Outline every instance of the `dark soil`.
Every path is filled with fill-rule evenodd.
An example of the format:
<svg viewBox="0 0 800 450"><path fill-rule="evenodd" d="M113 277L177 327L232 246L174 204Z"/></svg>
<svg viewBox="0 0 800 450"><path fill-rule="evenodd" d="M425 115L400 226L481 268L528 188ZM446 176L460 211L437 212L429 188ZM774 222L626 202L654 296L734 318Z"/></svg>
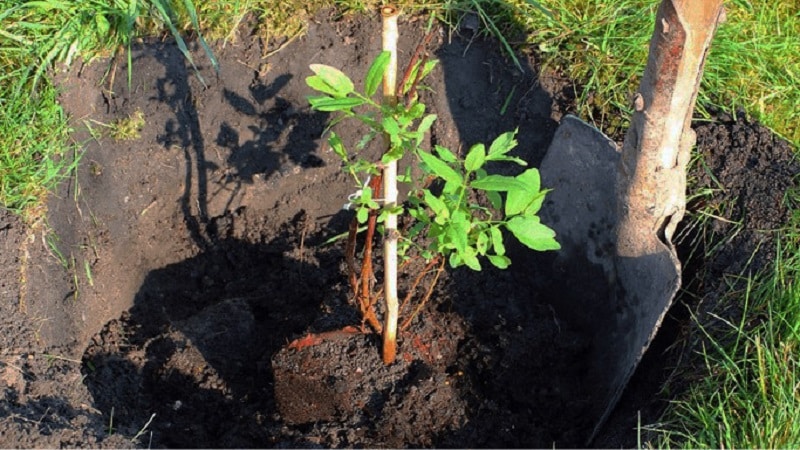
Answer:
<svg viewBox="0 0 800 450"><path fill-rule="evenodd" d="M74 138L85 150L77 173L50 199L47 226L27 227L10 214L0 211L0 388L0 446L37 447L566 447L583 446L594 424L592 380L587 379L586 360L592 344L583 331L555 313L555 299L538 294L550 268L517 263L508 270L446 271L423 311L400 337L399 360L388 368L380 362L378 335L329 332L319 343L298 349L286 345L297 338L360 324L346 281L342 244L322 245L328 238L346 230L351 214L341 208L354 188L322 137L330 117L307 108L309 63L331 64L360 80L381 44L377 17L339 19L322 14L296 42L264 42L244 31L236 40L214 47L222 68L219 76L203 67L204 87L171 42L149 42L135 46L130 90L123 61L112 78L104 76L112 61L74 67L56 77L63 88L62 103L73 120ZM593 446L635 446L637 410L645 423L656 421L668 399L657 394L682 355L671 345L689 324L685 309L718 303L729 275L768 268L774 259L776 230L789 218L784 194L793 187L798 168L789 145L743 117L697 125L699 162L693 170L694 190L711 192L692 201L693 210L718 205L721 219L707 219L716 239L701 240L696 228L684 230L681 243L688 290L644 359L614 415ZM563 113L573 110L572 82L539 70L534 55L519 55L527 64L523 73L504 57L499 45L464 30L439 30L432 46L441 63L430 78L422 100L439 116L428 143L459 149L519 127L517 155L537 166ZM106 127L141 110L146 122L137 140L113 140ZM421 39L425 21L401 19L401 61L405 61ZM358 142L363 129L337 125L344 142ZM511 255L525 260L522 249L510 248ZM413 269L400 286L407 290Z"/></svg>

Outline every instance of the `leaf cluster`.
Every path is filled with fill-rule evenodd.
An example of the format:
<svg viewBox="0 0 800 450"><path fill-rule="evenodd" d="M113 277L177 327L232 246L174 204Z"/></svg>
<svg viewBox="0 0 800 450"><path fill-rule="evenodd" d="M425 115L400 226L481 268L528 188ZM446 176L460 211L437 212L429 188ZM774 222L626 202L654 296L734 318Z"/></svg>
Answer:
<svg viewBox="0 0 800 450"><path fill-rule="evenodd" d="M363 93L357 91L354 83L346 74L331 66L316 64L310 66L314 74L306 79L308 85L322 95L308 97L313 110L335 112L365 123L371 131L358 142L354 151L350 152L337 134L330 132L329 145L342 160L344 169L358 182L359 190L350 198L360 223L366 222L370 211L380 210L378 221L382 222L388 214L408 215L413 220L401 242L401 255L414 246L426 260L441 256L447 258L452 267L466 266L481 271L480 257L484 257L494 266L503 269L510 265L504 242L504 229L525 245L536 251L560 249L553 230L541 223L538 214L548 190L542 189L538 169L530 168L515 176L489 174L485 166L491 162L507 162L525 166L526 162L509 154L517 145L516 130L501 134L488 146L479 143L471 147L463 159L450 150L437 144L431 152L422 148L425 134L436 120L436 114L426 114L426 106L414 98L406 105L379 104L373 100L389 61L389 52L383 52L376 58L365 77ZM409 154L417 158L423 175L414 179L409 171L398 180L411 186L407 202L390 210L380 204L362 178L378 174L381 166ZM384 135L389 146L379 162L369 161L359 156L361 150L378 135ZM436 62L413 68L412 76L418 80L431 71ZM401 96L411 88L407 84L401 87ZM422 237L424 247L416 243L416 237ZM479 202L477 198L486 198L487 202Z"/></svg>

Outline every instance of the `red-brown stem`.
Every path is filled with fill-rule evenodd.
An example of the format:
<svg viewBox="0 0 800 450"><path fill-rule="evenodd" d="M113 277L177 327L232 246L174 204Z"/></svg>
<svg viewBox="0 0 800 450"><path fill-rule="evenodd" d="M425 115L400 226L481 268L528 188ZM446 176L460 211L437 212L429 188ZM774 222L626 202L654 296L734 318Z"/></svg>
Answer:
<svg viewBox="0 0 800 450"><path fill-rule="evenodd" d="M417 88L418 84L422 77L423 73L421 69L417 73L414 80L411 85L406 98L409 103L414 101L417 96ZM420 65L420 67L423 67L427 61L429 55L425 54L422 58Z"/></svg>
<svg viewBox="0 0 800 450"><path fill-rule="evenodd" d="M403 95L403 87L408 81L420 55L425 49L430 42L434 34L434 30L430 30L424 37L422 41L418 44L406 68L403 76L399 84L397 86L396 91ZM419 80L419 72L418 74L414 83ZM424 60L420 65L420 70L425 62Z"/></svg>
<svg viewBox="0 0 800 450"><path fill-rule="evenodd" d="M372 250L378 212L377 210L371 210L368 217L365 244L361 274L361 287L358 299L363 317L377 333L382 333L382 328L374 313L374 298L372 294L373 287ZM380 196L381 181L381 176L375 176L370 181L369 186L372 190L374 198Z"/></svg>

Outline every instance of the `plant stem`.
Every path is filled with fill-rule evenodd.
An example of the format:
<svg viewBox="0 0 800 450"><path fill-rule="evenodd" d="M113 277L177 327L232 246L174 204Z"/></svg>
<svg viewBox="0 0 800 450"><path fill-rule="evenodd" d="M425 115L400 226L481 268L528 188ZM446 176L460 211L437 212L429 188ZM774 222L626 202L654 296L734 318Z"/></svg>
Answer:
<svg viewBox="0 0 800 450"><path fill-rule="evenodd" d="M386 313L383 337L383 360L386 365L393 363L396 357L396 339L398 316L397 278L397 242L398 238L396 214L389 214L385 219L384 260L385 269L384 280L384 292L386 304ZM390 5L381 7L382 23L382 36L383 50L391 53L390 61L383 79L383 103L389 106L394 106L397 102L396 94L397 52L398 31L397 20L399 13L397 8ZM384 203L385 208L393 209L397 203L397 161L391 161L383 167ZM384 134L385 147L388 151L390 144L388 136Z"/></svg>
<svg viewBox="0 0 800 450"><path fill-rule="evenodd" d="M374 238L374 233L377 222L378 210L371 210L368 218L366 235L361 274L361 287L360 292L356 294L362 314L362 319L367 321L376 333L382 333L382 328L376 317L374 310L374 306L373 285L372 281L374 278L372 266L372 245ZM376 196L380 195L381 176L378 176L370 180L369 184Z"/></svg>

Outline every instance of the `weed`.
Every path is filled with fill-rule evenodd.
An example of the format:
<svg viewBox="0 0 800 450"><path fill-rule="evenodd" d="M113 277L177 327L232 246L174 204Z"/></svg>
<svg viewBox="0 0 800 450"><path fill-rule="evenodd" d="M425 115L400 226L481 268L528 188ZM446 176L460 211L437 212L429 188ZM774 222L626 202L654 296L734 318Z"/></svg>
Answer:
<svg viewBox="0 0 800 450"><path fill-rule="evenodd" d="M144 114L139 110L138 110L126 118L117 120L109 126L112 138L116 140L131 140L140 138L141 132L145 125L145 121Z"/></svg>

